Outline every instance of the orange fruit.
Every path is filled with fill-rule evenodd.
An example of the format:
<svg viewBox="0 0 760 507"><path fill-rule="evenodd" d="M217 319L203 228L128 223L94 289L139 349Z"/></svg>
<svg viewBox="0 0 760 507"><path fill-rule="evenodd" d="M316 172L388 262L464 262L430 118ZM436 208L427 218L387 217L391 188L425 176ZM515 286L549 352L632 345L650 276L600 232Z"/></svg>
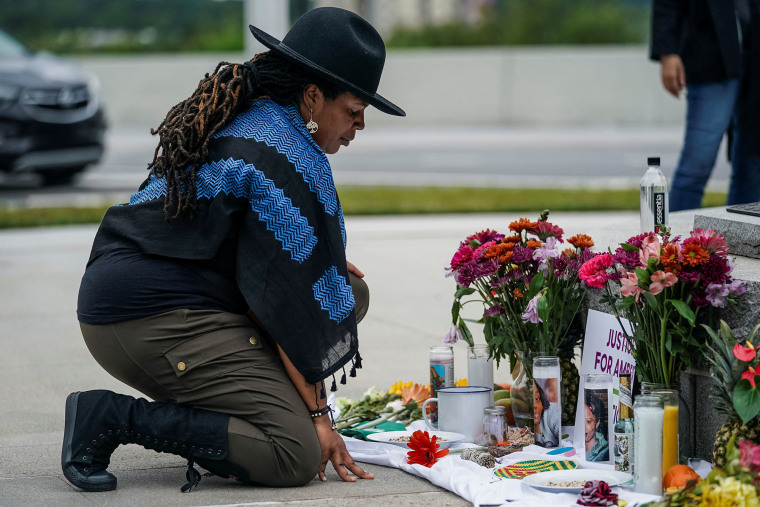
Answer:
<svg viewBox="0 0 760 507"><path fill-rule="evenodd" d="M663 489L666 490L669 488L676 488L680 489L684 487L689 480L694 479L698 482L702 479L691 467L682 464L678 464L669 468L663 479Z"/></svg>

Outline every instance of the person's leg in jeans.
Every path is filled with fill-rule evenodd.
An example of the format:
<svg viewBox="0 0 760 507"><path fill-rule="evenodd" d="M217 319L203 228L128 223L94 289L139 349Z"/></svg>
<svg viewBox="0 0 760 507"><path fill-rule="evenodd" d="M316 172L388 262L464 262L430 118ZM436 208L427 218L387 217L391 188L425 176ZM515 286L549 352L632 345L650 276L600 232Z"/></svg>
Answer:
<svg viewBox="0 0 760 507"><path fill-rule="evenodd" d="M722 82L687 86L687 111L684 141L679 161L671 185L669 204L670 211L700 208L705 187L713 169L722 139L729 126L738 94L739 82L736 78Z"/></svg>
<svg viewBox="0 0 760 507"><path fill-rule="evenodd" d="M760 201L760 145L760 139L754 138L740 128L746 121L745 115L749 114L749 109L746 102L746 94L740 94L736 107L732 123L732 131L733 135L731 153L732 169L727 201L727 205L750 203Z"/></svg>

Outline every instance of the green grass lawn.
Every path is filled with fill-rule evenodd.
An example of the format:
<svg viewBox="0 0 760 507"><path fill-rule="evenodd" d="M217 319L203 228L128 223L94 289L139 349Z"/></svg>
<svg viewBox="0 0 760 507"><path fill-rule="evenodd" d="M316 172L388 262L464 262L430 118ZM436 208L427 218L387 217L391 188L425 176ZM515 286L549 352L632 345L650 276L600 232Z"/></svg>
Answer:
<svg viewBox="0 0 760 507"><path fill-rule="evenodd" d="M539 211L547 208L554 212L563 211L639 210L639 189L623 190L539 189L514 189L435 187L420 188L414 187L341 187L339 193L345 215L391 215L414 214L505 212ZM0 229L7 228L99 223L108 207L104 205L93 207L22 208L0 208ZM703 203L705 207L721 206L725 204L725 193L707 193Z"/></svg>

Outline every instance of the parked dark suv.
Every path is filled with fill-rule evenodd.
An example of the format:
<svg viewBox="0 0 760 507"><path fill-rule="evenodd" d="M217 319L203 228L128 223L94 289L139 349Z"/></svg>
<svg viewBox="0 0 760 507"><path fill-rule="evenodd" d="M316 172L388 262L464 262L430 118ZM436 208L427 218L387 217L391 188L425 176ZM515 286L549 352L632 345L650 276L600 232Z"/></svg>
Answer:
<svg viewBox="0 0 760 507"><path fill-rule="evenodd" d="M58 57L44 53L31 52L4 32L0 31L0 171L8 173L35 172L41 176L45 184L67 184L89 164L97 163L103 155L106 126L97 79Z"/></svg>

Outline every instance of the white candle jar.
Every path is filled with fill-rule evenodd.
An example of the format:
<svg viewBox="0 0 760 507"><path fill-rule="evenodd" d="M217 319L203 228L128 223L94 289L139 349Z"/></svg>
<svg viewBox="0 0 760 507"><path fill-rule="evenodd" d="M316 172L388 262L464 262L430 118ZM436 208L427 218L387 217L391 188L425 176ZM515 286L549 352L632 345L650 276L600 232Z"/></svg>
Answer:
<svg viewBox="0 0 760 507"><path fill-rule="evenodd" d="M634 468L634 491L648 494L661 495L663 490L662 485L662 445L664 406L664 401L660 396L652 395L640 395L635 398L633 409L634 415L635 449L634 456L635 461Z"/></svg>

